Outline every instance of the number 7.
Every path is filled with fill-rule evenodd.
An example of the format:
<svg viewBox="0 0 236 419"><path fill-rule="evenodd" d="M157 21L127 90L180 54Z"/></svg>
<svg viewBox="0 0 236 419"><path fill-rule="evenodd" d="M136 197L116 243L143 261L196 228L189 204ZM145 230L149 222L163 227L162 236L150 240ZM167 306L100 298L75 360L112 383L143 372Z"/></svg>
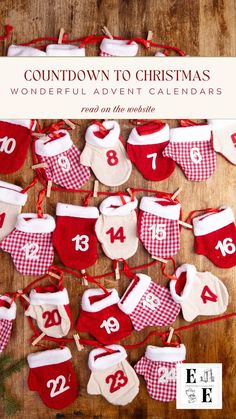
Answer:
<svg viewBox="0 0 236 419"><path fill-rule="evenodd" d="M151 157L152 161L152 169L155 170L156 170L156 165L157 153L153 153L146 156L149 160Z"/></svg>

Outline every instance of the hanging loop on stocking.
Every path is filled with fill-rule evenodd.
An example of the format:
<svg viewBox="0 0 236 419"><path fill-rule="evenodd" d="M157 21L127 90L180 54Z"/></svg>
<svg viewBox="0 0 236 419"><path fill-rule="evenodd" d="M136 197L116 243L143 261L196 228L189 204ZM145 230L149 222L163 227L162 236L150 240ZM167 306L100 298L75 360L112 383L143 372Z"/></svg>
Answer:
<svg viewBox="0 0 236 419"><path fill-rule="evenodd" d="M195 215L200 213L204 214L211 213L216 213L220 212L220 209L214 208L207 208L205 209L199 209L191 211L188 216L186 220L186 223L191 223L193 218L194 218Z"/></svg>
<svg viewBox="0 0 236 419"><path fill-rule="evenodd" d="M43 218L43 213L42 204L45 198L46 193L46 189L44 187L39 193L37 203L37 212L38 218Z"/></svg>
<svg viewBox="0 0 236 419"><path fill-rule="evenodd" d="M169 279L171 280L174 279L172 280L177 280L177 277L174 275L167 274L165 271L165 269L167 265L167 263L162 263L161 268L163 276L164 276ZM172 262L174 272L176 271L176 267L175 262L173 258L169 258L168 257L167 262L170 261Z"/></svg>
<svg viewBox="0 0 236 419"><path fill-rule="evenodd" d="M39 180L37 176L36 176L30 184L19 192L22 194L24 194L28 192L28 190L35 186L38 182Z"/></svg>

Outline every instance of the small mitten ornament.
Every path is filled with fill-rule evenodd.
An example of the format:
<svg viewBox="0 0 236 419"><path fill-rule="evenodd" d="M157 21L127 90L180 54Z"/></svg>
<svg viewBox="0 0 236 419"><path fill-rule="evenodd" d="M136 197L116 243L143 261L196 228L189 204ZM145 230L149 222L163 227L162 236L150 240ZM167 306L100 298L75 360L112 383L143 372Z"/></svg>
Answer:
<svg viewBox="0 0 236 419"><path fill-rule="evenodd" d="M233 164L236 165L236 120L230 119L226 120L222 119L216 120L208 120L208 124L209 124L212 130L213 134L213 145L215 151L221 154Z"/></svg>
<svg viewBox="0 0 236 419"><path fill-rule="evenodd" d="M115 56L119 57L132 56L136 56L138 52L138 45L137 43L133 41L112 39L104 38L101 43L100 46L100 56L106 57L107 56Z"/></svg>
<svg viewBox="0 0 236 419"><path fill-rule="evenodd" d="M129 336L133 329L130 319L126 314L122 312L118 306L119 298L116 289L108 289L106 294L102 289L90 289L85 291L82 297L81 308L76 328L79 332L85 332L89 333L93 336L100 342L104 344L110 344L115 343L128 336Z"/></svg>
<svg viewBox="0 0 236 419"><path fill-rule="evenodd" d="M28 57L31 56L46 56L46 53L43 51L39 49L33 47L27 46L16 45L12 44L14 45L10 45L8 49L7 56L14 56L12 57L21 56L21 57L24 56Z"/></svg>
<svg viewBox="0 0 236 419"><path fill-rule="evenodd" d="M20 169L24 163L29 148L32 130L35 128L35 120L0 120L0 173L5 174L13 173Z"/></svg>
<svg viewBox="0 0 236 419"><path fill-rule="evenodd" d="M230 268L236 265L236 229L234 215L231 208L227 207L222 207L214 212L209 212L197 217L193 218L193 230L195 238L195 252L205 256L213 262L217 266L221 268Z"/></svg>
<svg viewBox="0 0 236 419"><path fill-rule="evenodd" d="M137 215L136 210L138 203L137 199L126 196L122 197L118 196L111 196L102 201L99 209L101 213L97 221L95 228L98 239L101 242L104 253L111 259L115 260L120 259L127 259L134 255L138 247L137 224Z"/></svg>
<svg viewBox="0 0 236 419"><path fill-rule="evenodd" d="M168 402L176 399L176 380L177 364L184 363L186 356L186 347L181 343L179 347L159 347L148 345L145 354L134 367L135 370L138 374L143 375L147 385L147 390L151 398L164 402Z"/></svg>
<svg viewBox="0 0 236 419"><path fill-rule="evenodd" d="M62 349L54 349L30 354L27 358L30 370L29 369L28 384L29 390L38 392L39 395L45 405L50 408L59 410L63 409L72 403L78 396L78 383L71 360L72 356L69 348L66 347Z"/></svg>
<svg viewBox="0 0 236 419"><path fill-rule="evenodd" d="M59 338L66 336L72 327L72 316L69 305L69 297L66 289L62 287L58 288L53 285L44 287L39 286L32 290L29 296L30 300L30 304L25 313L25 315L35 319L40 330L48 336L50 337Z"/></svg>
<svg viewBox="0 0 236 419"><path fill-rule="evenodd" d="M199 315L217 315L226 311L228 303L228 293L224 284L216 277L209 272L197 272L197 271L194 265L186 264L182 264L176 271L175 276L179 279L170 281L170 290L173 298L177 303L181 305L183 316L186 321L192 321Z"/></svg>
<svg viewBox="0 0 236 419"><path fill-rule="evenodd" d="M99 215L98 209L95 207L87 207L58 203L56 209L56 228L53 235L53 243L61 260L65 266L79 270L84 269L96 263L97 259L97 238L95 232L95 224Z"/></svg>
<svg viewBox="0 0 236 419"><path fill-rule="evenodd" d="M215 172L216 166L216 152L214 151L210 127L206 125L194 125L196 126L191 126L175 128L170 130L170 141L166 148L163 151L163 156L171 158L181 167L188 180L195 181L203 181L207 179Z"/></svg>
<svg viewBox="0 0 236 419"><path fill-rule="evenodd" d="M176 255L180 248L180 234L179 221L181 208L180 204L167 198L143 197L140 204L140 211L138 223L138 228L139 238L148 252L154 257L167 258Z"/></svg>
<svg viewBox="0 0 236 419"><path fill-rule="evenodd" d="M161 154L169 142L169 125L162 123L156 123L152 122L138 126L132 129L127 142L127 152L130 159L146 179L152 181L160 181L169 177L175 169L175 161Z"/></svg>
<svg viewBox="0 0 236 419"><path fill-rule="evenodd" d="M168 289L153 282L150 277L144 274L136 274L137 278L133 279L123 296L118 303L120 309L130 317L135 330L139 331L148 326L164 326L172 324L175 320L180 310L180 304L174 301Z"/></svg>
<svg viewBox="0 0 236 419"><path fill-rule="evenodd" d="M0 295L0 354L4 350L8 343L10 338L12 329L13 321L16 317L16 305L14 301L12 301L12 298L8 296L4 295Z"/></svg>
<svg viewBox="0 0 236 419"><path fill-rule="evenodd" d="M12 232L15 226L17 221L17 217L21 211L22 206L26 204L27 198L27 193L22 193L22 188L13 184L1 181L0 182L0 241L3 240L6 236Z"/></svg>
<svg viewBox="0 0 236 419"><path fill-rule="evenodd" d="M139 391L139 380L135 372L126 359L127 358L127 354L124 348L119 345L110 345L104 348L98 348L91 351L89 355L88 365L91 371L91 375L87 387L88 394L95 395L102 395L110 404L124 406L130 403L137 395ZM110 353L106 351L106 348L115 352Z"/></svg>
<svg viewBox="0 0 236 419"><path fill-rule="evenodd" d="M87 128L85 136L86 144L84 149L81 154L81 163L85 166L90 166L97 179L106 186L119 186L126 182L130 176L132 168L132 164L128 158L120 135L120 128L118 122L109 120L103 122L101 126L95 123L91 125Z"/></svg>
<svg viewBox="0 0 236 419"><path fill-rule="evenodd" d="M25 275L39 275L47 273L48 269L52 263L54 256L54 252L52 242L52 233L55 228L55 221L50 215L44 214L43 218L38 218L37 214L29 213L23 213L18 216L15 229L4 239L0 243L0 249L9 253L10 253L17 271Z"/></svg>
<svg viewBox="0 0 236 419"><path fill-rule="evenodd" d="M90 176L90 169L81 164L80 157L80 151L73 143L67 130L58 130L44 137L42 137L35 142L35 152L40 162L48 164L45 170L46 178L67 189L78 189L86 183Z"/></svg>
<svg viewBox="0 0 236 419"><path fill-rule="evenodd" d="M74 45L64 44L51 44L46 47L46 55L49 56L85 56L85 48L80 48Z"/></svg>

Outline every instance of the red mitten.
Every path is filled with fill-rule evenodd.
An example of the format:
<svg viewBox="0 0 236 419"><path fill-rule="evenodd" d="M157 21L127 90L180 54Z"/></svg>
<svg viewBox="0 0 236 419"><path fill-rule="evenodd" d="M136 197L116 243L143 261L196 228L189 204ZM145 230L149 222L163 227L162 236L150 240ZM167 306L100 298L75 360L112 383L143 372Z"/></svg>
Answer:
<svg viewBox="0 0 236 419"><path fill-rule="evenodd" d="M14 301L12 301L12 298L8 296L4 295L0 295L0 354L4 350L8 343L10 338L12 329L13 321L16 317L16 305Z"/></svg>
<svg viewBox="0 0 236 419"><path fill-rule="evenodd" d="M133 41L131 42L127 40L121 40L104 38L101 43L100 46L100 56L119 56L123 57L128 56L136 56L138 52L138 45L137 43Z"/></svg>
<svg viewBox="0 0 236 419"><path fill-rule="evenodd" d="M164 326L172 324L175 320L181 308L180 304L176 303L172 297L168 289L153 282L150 277L144 274L136 274L137 278L133 279L123 296L118 304L120 309L130 317L135 330L139 331L148 326Z"/></svg>
<svg viewBox="0 0 236 419"><path fill-rule="evenodd" d="M181 205L169 199L150 197L143 197L140 204L140 211L138 223L138 227L139 237L144 246L151 256L165 258L173 256L180 250L180 230L178 221L180 217Z"/></svg>
<svg viewBox="0 0 236 419"><path fill-rule="evenodd" d="M95 228L98 239L101 242L104 253L112 260L121 259L127 259L133 256L137 250L138 246L137 223L137 215L136 210L138 203L137 199L133 199L125 195L123 203L120 196L111 196L102 201L99 209L101 213L97 221Z"/></svg>
<svg viewBox="0 0 236 419"><path fill-rule="evenodd" d="M182 169L188 180L195 181L202 181L207 179L215 172L216 166L216 152L214 151L210 127L206 125L197 125L195 126L174 128L170 130L170 142L163 152L163 156L172 158Z"/></svg>
<svg viewBox="0 0 236 419"><path fill-rule="evenodd" d="M146 351L145 356L142 357L134 367L136 372L141 375L143 375L147 385L147 390L151 398L164 402L168 402L176 399L176 374L177 364L185 362L186 352L186 347L182 344L178 347L159 347L148 345Z"/></svg>
<svg viewBox="0 0 236 419"><path fill-rule="evenodd" d="M59 410L63 409L72 403L78 396L78 383L71 360L72 357L69 348L65 347L64 349L54 349L30 354L27 358L29 366L28 386L31 391L37 391L44 404L50 408Z"/></svg>
<svg viewBox="0 0 236 419"><path fill-rule="evenodd" d="M38 286L30 292L30 304L25 313L25 315L35 319L40 330L48 336L56 338L60 338L68 334L72 326L72 314L69 305L69 297L66 289L62 287L59 289L53 285L44 287Z"/></svg>
<svg viewBox="0 0 236 419"><path fill-rule="evenodd" d="M29 148L32 130L35 128L35 120L0 120L0 173L4 174L13 173L20 169L24 163Z"/></svg>
<svg viewBox="0 0 236 419"><path fill-rule="evenodd" d="M11 233L15 226L17 221L17 217L21 211L22 206L26 204L27 198L27 193L21 193L22 188L13 184L1 181L0 182L0 241L6 237L10 233Z"/></svg>
<svg viewBox="0 0 236 419"><path fill-rule="evenodd" d="M25 275L39 275L47 273L48 269L52 263L54 256L54 252L52 242L52 233L55 228L55 221L50 215L44 214L43 218L39 218L36 214L31 213L19 214L15 229L4 239L0 243L0 248L4 251L10 253L17 271Z"/></svg>
<svg viewBox="0 0 236 419"><path fill-rule="evenodd" d="M222 207L216 212L209 212L193 219L193 230L195 238L195 252L207 257L217 266L221 268L230 268L236 265L236 229L234 215L230 207Z"/></svg>
<svg viewBox="0 0 236 419"><path fill-rule="evenodd" d="M89 333L99 341L104 344L110 344L115 343L128 336L129 336L133 329L130 318L118 308L119 297L116 289L112 289L106 290L110 293L106 294L100 289L90 289L85 291L82 297L81 309L76 328L80 332L85 332Z"/></svg>
<svg viewBox="0 0 236 419"><path fill-rule="evenodd" d="M97 238L95 232L95 224L99 215L98 209L95 207L87 207L58 203L56 209L56 228L53 235L53 243L61 260L65 266L79 270L84 269L96 263L97 259Z"/></svg>
<svg viewBox="0 0 236 419"><path fill-rule="evenodd" d="M80 161L80 151L73 143L68 132L64 130L53 131L49 136L42 137L35 142L35 152L40 162L48 164L45 172L47 179L67 189L78 189L86 183L90 176L90 169L82 165Z"/></svg>
<svg viewBox="0 0 236 419"><path fill-rule="evenodd" d="M130 159L146 179L152 181L160 181L169 177L175 168L175 162L171 159L162 155L163 151L169 142L169 126L163 123L159 124L150 122L152 123L138 126L132 129L127 142L127 152Z"/></svg>
<svg viewBox="0 0 236 419"><path fill-rule="evenodd" d="M119 124L115 121L108 120L103 122L101 127L95 123L91 125L87 128L85 136L86 144L84 149L81 154L81 163L86 166L90 167L99 181L105 185L110 186L119 186L126 182L130 176L132 168L132 164L128 158L124 147L122 138L120 134L120 129Z"/></svg>

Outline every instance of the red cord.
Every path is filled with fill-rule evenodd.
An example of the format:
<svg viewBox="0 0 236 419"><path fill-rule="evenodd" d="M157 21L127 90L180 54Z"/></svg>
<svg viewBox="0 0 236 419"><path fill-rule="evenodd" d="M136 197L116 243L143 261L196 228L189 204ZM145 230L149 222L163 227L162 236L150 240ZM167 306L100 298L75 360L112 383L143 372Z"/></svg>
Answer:
<svg viewBox="0 0 236 419"><path fill-rule="evenodd" d="M5 34L1 36L0 37L0 41L8 39L13 30L13 27L10 25L5 25L4 30L5 28Z"/></svg>

